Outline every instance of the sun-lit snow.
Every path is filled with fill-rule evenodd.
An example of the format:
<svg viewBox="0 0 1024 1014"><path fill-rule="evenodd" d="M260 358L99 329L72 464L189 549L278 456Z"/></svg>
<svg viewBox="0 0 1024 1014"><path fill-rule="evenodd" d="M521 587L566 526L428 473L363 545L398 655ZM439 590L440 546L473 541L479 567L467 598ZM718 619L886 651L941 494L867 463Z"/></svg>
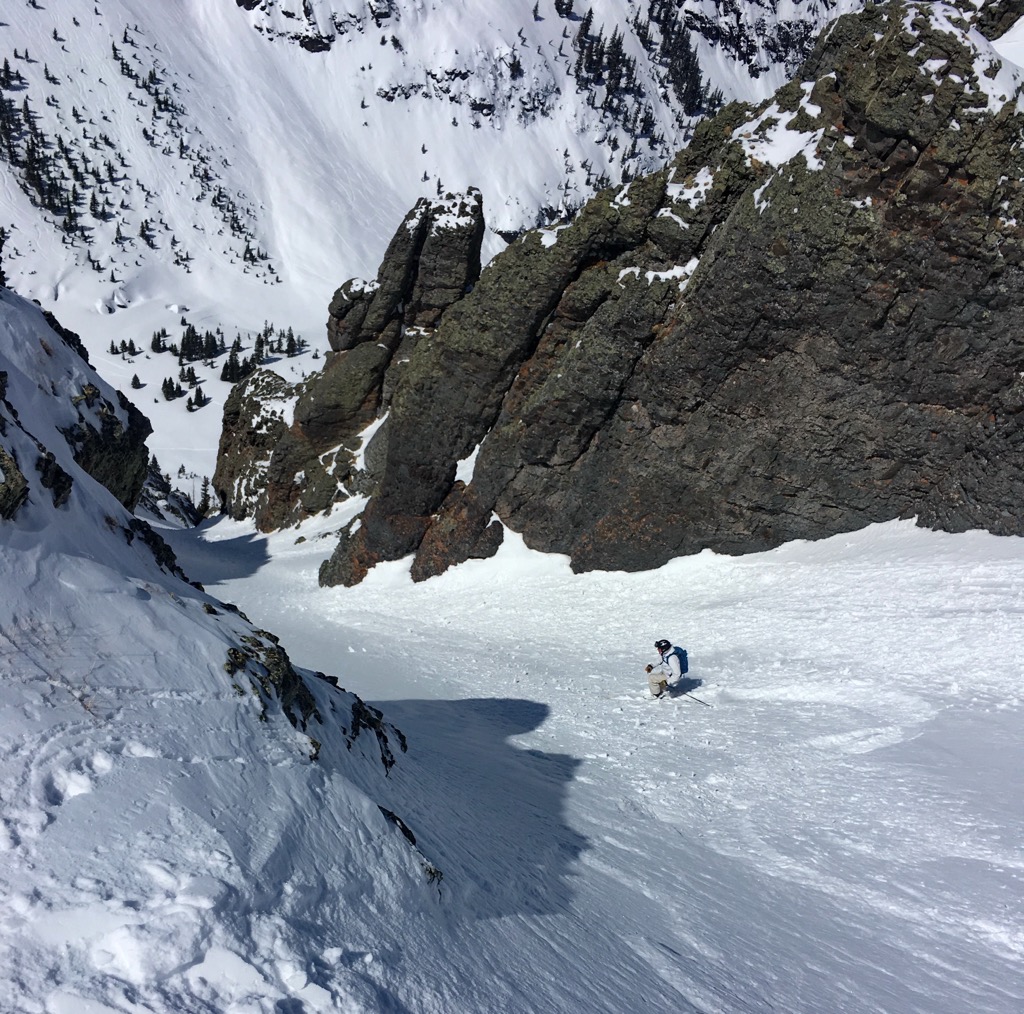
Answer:
<svg viewBox="0 0 1024 1014"><path fill-rule="evenodd" d="M419 987L400 996L408 1010L641 1011L845 1010L942 1014L971 1010L1010 1014L1024 999L1024 861L1018 787L1024 774L1021 608L1024 603L1024 542L973 533L955 536L926 532L905 521L740 559L701 554L647 574L572 574L565 559L531 553L512 532L495 560L466 563L420 586L409 582L407 561L378 566L357 589L319 589L314 574L334 542L318 537L326 521L267 538L242 525L220 521L199 534L174 537L179 552L214 588L278 630L304 665L340 668L343 682L380 705L410 738L410 752L389 780L387 805L400 809L445 875L440 898L447 926L472 936L472 946L449 945L440 969L424 971L431 944L411 931L397 931L403 964L414 963ZM642 667L663 635L689 648L688 694L651 701ZM454 993L438 1002L436 976Z"/></svg>
<svg viewBox="0 0 1024 1014"><path fill-rule="evenodd" d="M6 1012L181 1011L275 1010L278 1000L304 1004L308 1010L374 1010L377 993L358 978L322 985L313 958L376 954L381 928L402 918L408 891L429 909L436 901L428 864L378 808L376 796L387 777L374 729L356 729L352 697L309 673L306 677L321 718L293 725L239 652L274 643L241 615L157 565L134 521L109 492L76 467L61 431L75 414L70 400L80 379L111 393L25 302L4 292L0 301L0 367L4 388L2 444L29 480L28 498L0 528L0 665L0 853L0 1009ZM48 450L73 481L66 497L56 497L36 473L36 460Z"/></svg>
<svg viewBox="0 0 1024 1014"><path fill-rule="evenodd" d="M88 372L29 306L4 296L0 352L16 420L4 435L29 471L42 439L76 480L64 507L40 494L0 530L0 1009L20 1014L405 1012L409 1014L844 1011L883 1014L1010 1014L1024 1008L1024 736L1024 541L975 533L938 535L903 521L738 559L703 553L646 574L572 574L566 559L534 553L510 530L496 559L468 562L422 585L410 582L408 560L380 565L356 588L319 589L316 570L363 501L271 537L226 519L166 534L197 589L156 568L113 497L76 469L59 431ZM420 191L470 181L513 219L552 187L551 134L532 146L510 116L470 177L450 133L425 104L358 102L351 80L382 88L403 65L390 42L364 47L327 1L246 13L233 2L45 1L6 17L0 36L41 62L53 17L83 22L60 69L67 100L111 110L131 128L136 108L101 74L115 19L183 88L199 142L230 159L235 193L245 193L283 283L223 264L214 211L155 189L151 200L174 234L206 230L190 273L150 261L116 284L78 263L5 180L0 206L15 229L15 284L84 334L101 375L154 418L156 455L198 477L210 473L226 383L203 378L213 403L190 414L154 393L174 358L147 352L151 330L181 322L258 331L266 320L305 332L310 352L275 365L290 380L315 367L330 290L349 275L372 275L380 252ZM409 742L386 776L371 731L345 746L348 696L309 676L328 728L301 730L225 671L225 652L259 626L276 634L296 664L326 673L380 708ZM643 671L660 636L688 648L691 673L675 694L652 701ZM409 4L409 39L443 17L445 39L483 38L464 4ZM279 36L305 24L344 36L331 52L303 56ZM812 151L812 141L769 126L766 153ZM713 177L673 182L680 200L703 201ZM143 145L132 154L170 187L155 154ZM996 45L1011 60L1024 45L1020 31ZM144 349L134 357L105 351L127 337ZM517 160L536 159L537 177L520 176ZM593 139L556 141L579 155ZM659 274L685 281L695 262ZM416 836L415 849L381 806ZM253 623L219 604L234 601Z"/></svg>

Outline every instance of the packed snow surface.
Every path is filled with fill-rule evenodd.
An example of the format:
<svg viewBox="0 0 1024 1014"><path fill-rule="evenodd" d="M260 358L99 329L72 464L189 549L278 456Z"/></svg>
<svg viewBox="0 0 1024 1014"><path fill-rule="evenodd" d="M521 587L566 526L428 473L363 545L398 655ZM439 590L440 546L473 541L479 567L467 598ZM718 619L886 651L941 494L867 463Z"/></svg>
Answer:
<svg viewBox="0 0 1024 1014"><path fill-rule="evenodd" d="M741 1011L1012 1012L1024 1005L1024 840L1022 716L1024 542L974 533L954 536L923 531L904 521L741 559L703 553L646 574L571 574L564 559L531 553L511 532L495 561L469 563L424 584L412 585L404 563L380 566L356 589L318 589L315 568L333 544L314 528L267 538L237 524L222 522L174 538L185 567L281 636L299 663L338 673L344 685L380 705L409 738L410 748L388 778L381 803L400 814L443 879L437 891L365 949L374 957L357 970L380 988L380 1011ZM643 668L660 636L687 647L691 666L684 686L662 701L649 698ZM320 967L325 982L343 981L356 972L335 963Z"/></svg>

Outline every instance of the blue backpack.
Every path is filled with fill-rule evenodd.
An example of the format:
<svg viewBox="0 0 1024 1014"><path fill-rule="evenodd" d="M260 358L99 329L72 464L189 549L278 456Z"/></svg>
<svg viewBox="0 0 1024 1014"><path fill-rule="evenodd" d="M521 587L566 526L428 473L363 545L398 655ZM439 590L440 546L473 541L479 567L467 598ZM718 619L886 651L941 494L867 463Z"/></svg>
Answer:
<svg viewBox="0 0 1024 1014"><path fill-rule="evenodd" d="M676 655L679 659L681 675L688 673L688 656L686 650L678 647L674 647L671 653Z"/></svg>

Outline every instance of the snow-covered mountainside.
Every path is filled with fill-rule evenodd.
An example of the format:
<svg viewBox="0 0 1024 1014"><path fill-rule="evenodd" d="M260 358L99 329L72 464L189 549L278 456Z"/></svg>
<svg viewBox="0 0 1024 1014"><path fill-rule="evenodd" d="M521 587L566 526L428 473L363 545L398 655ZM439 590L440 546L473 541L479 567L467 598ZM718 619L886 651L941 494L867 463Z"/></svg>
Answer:
<svg viewBox="0 0 1024 1014"><path fill-rule="evenodd" d="M295 331L311 352L325 350L324 322L332 291L347 278L372 274L396 225L419 197L476 186L482 191L487 224L485 258L504 246L507 235L581 205L598 184L657 166L683 143L712 97L758 99L782 83L825 21L862 4L857 0L669 0L640 4L626 0L490 3L485 0L245 0L62 0L12 5L0 12L0 236L7 238L0 256L13 289L51 309L86 342L99 372L136 400L154 422L153 453L174 480L198 496L203 477L213 475L221 409L230 384L220 380L236 334L242 359L253 357L258 333ZM167 331L169 345L179 345L187 325L224 336L215 354L174 363L171 356L149 358L153 333ZM315 366L300 351L276 367L291 381ZM184 385L181 397L167 405L159 390L166 379ZM186 415L186 400L202 387L201 413Z"/></svg>
<svg viewBox="0 0 1024 1014"><path fill-rule="evenodd" d="M624 0L488 3L477 0L242 0L186 0L157 4L142 0L63 0L58 4L23 4L0 25L4 108L0 224L12 232L4 258L13 288L49 307L59 303L68 326L89 332L78 311L111 313L153 302L165 313L127 315L112 337L146 339L130 323L174 324L181 306L190 306L197 320L256 329L267 319L304 329L319 328L330 293L343 278L372 271L395 224L418 196L476 185L486 195L491 253L507 234L580 205L599 184L652 168L678 149L713 96L759 98L780 85L827 19L859 5L853 0L634 3Z"/></svg>
<svg viewBox="0 0 1024 1014"><path fill-rule="evenodd" d="M0 1006L5 1012L111 1010L225 1011L241 990L269 1004L286 996L320 1010L361 994L360 987L310 981L311 957L380 933L407 908L431 903L438 873L402 834L400 824L372 802L407 744L376 712L320 674L295 670L276 638L185 579L166 545L77 463L75 433L82 428L103 431L110 413L131 424L114 393L29 303L0 289L0 637L0 854ZM310 939L301 927L311 919L336 927L333 938Z"/></svg>
<svg viewBox="0 0 1024 1014"><path fill-rule="evenodd" d="M413 586L405 562L380 565L359 588L321 590L314 575L332 546L329 520L266 536L231 520L165 532L185 570L282 637L281 643L173 572L174 562L106 489L77 466L64 431L91 411L81 385L94 386L93 407L118 400L33 307L5 293L0 304L0 900L0 1008L7 1014L477 1014L733 1014L781 1009L796 1014L1016 1014L1023 1002L1022 784L1022 540L925 532L906 522L736 560L703 553L649 574L571 574L567 559L531 553L510 533L498 554ZM643 667L664 635L689 648L690 674L661 701L649 698ZM334 671L407 734L405 740L372 709L311 672Z"/></svg>

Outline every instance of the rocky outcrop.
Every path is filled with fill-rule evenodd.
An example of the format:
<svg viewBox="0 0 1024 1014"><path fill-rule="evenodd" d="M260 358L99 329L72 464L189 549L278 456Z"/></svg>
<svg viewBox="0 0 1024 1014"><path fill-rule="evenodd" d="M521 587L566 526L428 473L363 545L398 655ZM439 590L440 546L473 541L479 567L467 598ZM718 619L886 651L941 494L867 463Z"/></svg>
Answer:
<svg viewBox="0 0 1024 1014"><path fill-rule="evenodd" d="M739 554L798 538L818 538L900 516L952 531L1024 532L1024 302L1024 168L1017 145L1024 121L1020 82L983 39L1007 30L1009 8L962 3L888 3L842 18L826 31L796 79L759 109L733 104L700 127L693 143L662 171L600 195L566 226L527 234L490 264L471 291L444 311L431 336L404 351L360 481L371 499L320 571L323 584L354 583L378 562L412 555L417 580L497 548L503 523L536 549L567 554L574 569L645 569L705 548ZM379 339L367 336L368 308L347 311L333 340L358 331L361 349ZM374 298L351 292L343 306Z"/></svg>
<svg viewBox="0 0 1024 1014"><path fill-rule="evenodd" d="M483 219L481 195L475 190L464 196L419 201L397 230L374 282L351 280L338 289L329 307L328 333L332 350L322 371L296 389L267 371L259 371L234 389L225 406L224 424L213 483L225 511L236 517L254 516L261 530L271 530L329 510L334 503L365 487L363 456L375 453L364 446L367 427L389 410L393 389L418 346L428 341L444 311L464 297L479 277Z"/></svg>
<svg viewBox="0 0 1024 1014"><path fill-rule="evenodd" d="M77 421L63 431L72 449L77 463L94 478L108 488L125 507L132 511L139 500L146 478L149 456L145 441L153 430L149 420L120 392L116 392L117 407L93 385L87 383L72 400L77 412Z"/></svg>
<svg viewBox="0 0 1024 1014"><path fill-rule="evenodd" d="M285 420L295 396L295 388L273 371L259 370L233 386L225 402L216 468L212 480L212 486L219 498L221 510L237 520L258 516L266 498L266 470L274 449L287 433L288 426Z"/></svg>
<svg viewBox="0 0 1024 1014"><path fill-rule="evenodd" d="M0 517L7 521L14 517L18 509L28 496L28 483L18 467L17 462L8 454L4 448L0 447Z"/></svg>
<svg viewBox="0 0 1024 1014"><path fill-rule="evenodd" d="M141 495L149 458L145 442L152 429L147 419L121 394L104 383L92 372L84 347L77 335L60 326L53 316L21 300L8 290L0 288L0 329L32 369L50 367L53 372L45 390L60 404L53 417L59 418L58 431L71 450L75 463L109 490L131 511ZM32 470L39 475L40 485L49 492L56 507L66 504L74 480L58 462L53 443L48 447L34 436L33 460L19 462L14 452L5 452L7 465L3 470L0 516L11 518L28 496ZM0 436L7 436L9 427L23 428L23 424L7 397L9 371L2 372L0 383ZM16 374L21 377L30 367L23 364Z"/></svg>

